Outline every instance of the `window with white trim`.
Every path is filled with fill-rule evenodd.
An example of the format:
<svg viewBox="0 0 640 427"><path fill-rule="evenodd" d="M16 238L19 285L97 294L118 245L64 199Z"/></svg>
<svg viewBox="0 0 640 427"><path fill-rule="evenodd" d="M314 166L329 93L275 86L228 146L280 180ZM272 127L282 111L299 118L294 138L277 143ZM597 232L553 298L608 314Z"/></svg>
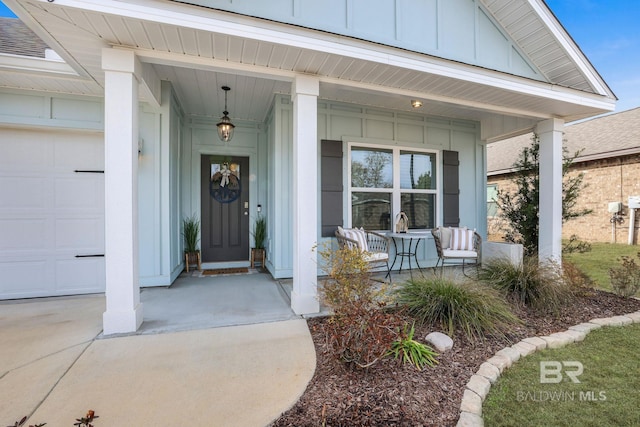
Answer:
<svg viewBox="0 0 640 427"><path fill-rule="evenodd" d="M498 209L497 202L498 187L497 184L487 184L487 217L493 217L497 216Z"/></svg>
<svg viewBox="0 0 640 427"><path fill-rule="evenodd" d="M433 151L382 147L374 147L356 144L350 144L349 149L349 189L351 226L371 230L392 231L394 218L401 210L408 216L410 229L429 229L435 227L438 201L438 186L437 169L438 153Z"/></svg>

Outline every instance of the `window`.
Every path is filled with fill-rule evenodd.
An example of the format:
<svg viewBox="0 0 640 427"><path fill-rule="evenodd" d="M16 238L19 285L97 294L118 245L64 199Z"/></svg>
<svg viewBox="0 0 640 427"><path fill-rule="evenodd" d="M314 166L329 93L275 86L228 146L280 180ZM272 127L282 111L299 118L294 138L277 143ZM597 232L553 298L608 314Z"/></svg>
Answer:
<svg viewBox="0 0 640 427"><path fill-rule="evenodd" d="M497 215L497 211L498 209L496 199L497 201L497 193L498 191L497 184L487 184L487 217L493 217Z"/></svg>
<svg viewBox="0 0 640 427"><path fill-rule="evenodd" d="M436 225L437 187L437 156L434 152L401 150L397 148L375 148L356 145L351 145L349 152L350 170L351 226L373 230L391 230L395 216L401 210L407 214L410 229L431 229Z"/></svg>
<svg viewBox="0 0 640 427"><path fill-rule="evenodd" d="M362 147L351 147L351 193L352 227L362 227L369 230L390 230L391 206L391 198L393 186L393 154L391 150L379 150Z"/></svg>

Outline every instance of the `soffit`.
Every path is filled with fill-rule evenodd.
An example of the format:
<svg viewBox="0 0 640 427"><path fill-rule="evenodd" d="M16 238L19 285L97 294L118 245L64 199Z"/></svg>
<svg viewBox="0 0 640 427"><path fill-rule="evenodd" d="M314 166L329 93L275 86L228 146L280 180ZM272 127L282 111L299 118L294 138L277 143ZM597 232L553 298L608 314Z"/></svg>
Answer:
<svg viewBox="0 0 640 427"><path fill-rule="evenodd" d="M185 111L190 114L219 116L225 99L219 88L223 83L231 86L229 108L236 119L260 121L264 119L274 93L289 93L291 80L296 73L314 74L321 78L321 98L401 110L411 111L408 100L412 97L425 100L425 114L495 123L499 123L504 117L522 119L527 123L550 117L572 120L597 114L613 109L612 98L524 79L423 55L275 23L198 8L198 16L192 15L194 7L154 1L127 2L168 9L164 15L141 15L139 8L125 16L60 6L64 1L51 3L28 0L8 0L8 4L19 3L19 16L86 79L76 92L94 95L103 92L104 74L101 69L101 49L112 46L134 49L144 62L153 63L159 78L172 81ZM280 34L281 40L261 39L258 31L253 35L236 31L243 26L248 29L261 25L273 34ZM9 82L0 74L0 85L14 84L18 87L44 88L48 82L32 82L28 85ZM174 12L189 24L184 26L166 23L168 12ZM226 28L217 31L211 22ZM303 48L301 40L312 41ZM83 2L66 1L75 5Z"/></svg>
<svg viewBox="0 0 640 427"><path fill-rule="evenodd" d="M611 90L561 24L542 0L527 0L523 1L503 0L480 0L496 20L527 56L545 76L548 81L557 85L615 97Z"/></svg>

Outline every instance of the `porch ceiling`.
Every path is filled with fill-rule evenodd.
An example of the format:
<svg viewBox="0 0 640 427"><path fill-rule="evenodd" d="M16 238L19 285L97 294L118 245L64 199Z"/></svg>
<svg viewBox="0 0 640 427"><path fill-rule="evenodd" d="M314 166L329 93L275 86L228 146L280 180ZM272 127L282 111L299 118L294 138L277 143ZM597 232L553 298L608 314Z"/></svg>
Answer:
<svg viewBox="0 0 640 427"><path fill-rule="evenodd" d="M104 88L104 74L101 68L101 50L105 47L134 49L143 62L153 64L158 78L171 81L186 113L201 116L220 117L224 104L222 85L230 86L228 105L233 119L262 122L269 108L274 93L290 93L291 81L296 73L316 74L321 80L321 98L403 111L414 111L409 99L421 99L425 104L420 113L451 118L482 121L483 139L490 140L527 131L539 120L554 117L570 121L610 111L615 106L612 97L535 81L450 61L320 32L177 3L152 0L91 2L83 0L59 0L52 2L33 0L6 0L7 4L77 72L79 77L64 75L31 75L0 67L0 86L101 96Z"/></svg>

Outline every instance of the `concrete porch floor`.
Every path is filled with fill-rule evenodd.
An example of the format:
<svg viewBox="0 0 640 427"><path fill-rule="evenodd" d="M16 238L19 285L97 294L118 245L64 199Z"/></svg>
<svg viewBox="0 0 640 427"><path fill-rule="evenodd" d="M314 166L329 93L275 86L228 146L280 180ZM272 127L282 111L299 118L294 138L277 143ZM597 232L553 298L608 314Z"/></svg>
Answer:
<svg viewBox="0 0 640 427"><path fill-rule="evenodd" d="M188 273L184 272L170 287L141 288L141 301L143 305L144 321L137 334L149 334L196 329L253 324L287 320L299 318L290 308L290 288L265 273L259 273L254 270L249 274L242 274L215 276L205 276L197 271Z"/></svg>

